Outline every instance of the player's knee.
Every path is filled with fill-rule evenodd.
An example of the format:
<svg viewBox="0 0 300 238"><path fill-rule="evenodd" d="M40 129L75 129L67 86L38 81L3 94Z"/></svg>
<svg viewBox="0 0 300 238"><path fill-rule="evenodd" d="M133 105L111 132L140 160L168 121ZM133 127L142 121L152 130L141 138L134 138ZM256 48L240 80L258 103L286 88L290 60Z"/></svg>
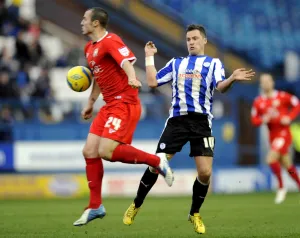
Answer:
<svg viewBox="0 0 300 238"><path fill-rule="evenodd" d="M280 159L280 155L279 152L273 151L273 150L269 152L266 159L267 163L267 164L271 164L279 160Z"/></svg>
<svg viewBox="0 0 300 238"><path fill-rule="evenodd" d="M95 148L91 148L87 146L85 146L82 151L82 153L85 159L86 158L97 158L98 156L97 149Z"/></svg>
<svg viewBox="0 0 300 238"><path fill-rule="evenodd" d="M201 182L205 183L209 183L212 171L212 169L208 167L206 168L204 168L199 171L198 172L198 177Z"/></svg>

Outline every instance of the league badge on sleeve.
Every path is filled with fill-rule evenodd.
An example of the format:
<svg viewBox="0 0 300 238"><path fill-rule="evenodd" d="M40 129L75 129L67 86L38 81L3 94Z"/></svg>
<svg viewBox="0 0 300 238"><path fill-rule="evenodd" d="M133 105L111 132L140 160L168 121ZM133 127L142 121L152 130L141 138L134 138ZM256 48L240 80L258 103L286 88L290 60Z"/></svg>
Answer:
<svg viewBox="0 0 300 238"><path fill-rule="evenodd" d="M118 49L118 51L119 51L121 55L127 57L125 56L129 56L130 52L129 49L125 46L123 47Z"/></svg>

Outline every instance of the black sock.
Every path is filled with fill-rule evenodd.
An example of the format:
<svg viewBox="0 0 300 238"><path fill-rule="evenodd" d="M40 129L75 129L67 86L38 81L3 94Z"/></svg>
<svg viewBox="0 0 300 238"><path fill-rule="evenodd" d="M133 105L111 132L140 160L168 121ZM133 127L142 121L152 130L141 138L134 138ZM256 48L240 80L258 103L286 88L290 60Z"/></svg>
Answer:
<svg viewBox="0 0 300 238"><path fill-rule="evenodd" d="M158 173L152 173L148 167L145 172L142 178L141 179L140 184L138 189L136 198L134 199L135 207L140 207L143 203L144 200L148 193L156 182L158 177Z"/></svg>
<svg viewBox="0 0 300 238"><path fill-rule="evenodd" d="M204 201L208 190L209 184L205 185L199 182L197 178L196 179L193 186L192 207L191 205L190 215L194 215L194 213L199 213L200 208Z"/></svg>

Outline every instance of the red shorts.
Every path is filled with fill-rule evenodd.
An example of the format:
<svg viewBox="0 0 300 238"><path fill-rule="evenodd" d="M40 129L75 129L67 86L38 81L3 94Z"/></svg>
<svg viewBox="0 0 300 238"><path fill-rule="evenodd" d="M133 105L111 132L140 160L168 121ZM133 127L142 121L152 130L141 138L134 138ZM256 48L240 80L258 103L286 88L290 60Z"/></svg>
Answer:
<svg viewBox="0 0 300 238"><path fill-rule="evenodd" d="M141 115L141 107L140 102L136 104L132 104L121 102L117 102L119 103L107 104L101 108L97 115L94 119L90 127L90 133L95 134L101 137L107 138L123 143L127 144L131 144L134 132Z"/></svg>
<svg viewBox="0 0 300 238"><path fill-rule="evenodd" d="M289 149L292 143L292 138L284 136L278 136L271 140L271 146L272 150L277 152L281 155L284 155L289 153Z"/></svg>

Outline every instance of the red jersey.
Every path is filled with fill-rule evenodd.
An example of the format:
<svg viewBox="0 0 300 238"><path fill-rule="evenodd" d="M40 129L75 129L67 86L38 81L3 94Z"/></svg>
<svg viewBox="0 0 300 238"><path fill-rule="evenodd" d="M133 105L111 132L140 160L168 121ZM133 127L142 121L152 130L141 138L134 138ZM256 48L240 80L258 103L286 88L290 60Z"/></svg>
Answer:
<svg viewBox="0 0 300 238"><path fill-rule="evenodd" d="M270 141L277 137L281 136L290 138L291 134L289 129L289 125L281 125L281 118L284 116L288 116L291 120L295 119L300 111L300 104L298 98L288 93L281 91L274 91L272 97L261 96L257 97L254 102L251 113L252 123L256 126L262 125L262 118L266 115L270 115L271 119L267 125L269 129L270 137Z"/></svg>
<svg viewBox="0 0 300 238"><path fill-rule="evenodd" d="M108 103L118 100L134 104L138 103L138 89L133 89L128 83L128 78L126 74L122 68L123 63L128 60L132 63L136 62L136 58L129 48L124 44L120 37L115 34L110 33L106 32L104 36L96 42L91 41L86 44L84 52L90 69L92 70L94 78L99 86L105 102Z"/></svg>

